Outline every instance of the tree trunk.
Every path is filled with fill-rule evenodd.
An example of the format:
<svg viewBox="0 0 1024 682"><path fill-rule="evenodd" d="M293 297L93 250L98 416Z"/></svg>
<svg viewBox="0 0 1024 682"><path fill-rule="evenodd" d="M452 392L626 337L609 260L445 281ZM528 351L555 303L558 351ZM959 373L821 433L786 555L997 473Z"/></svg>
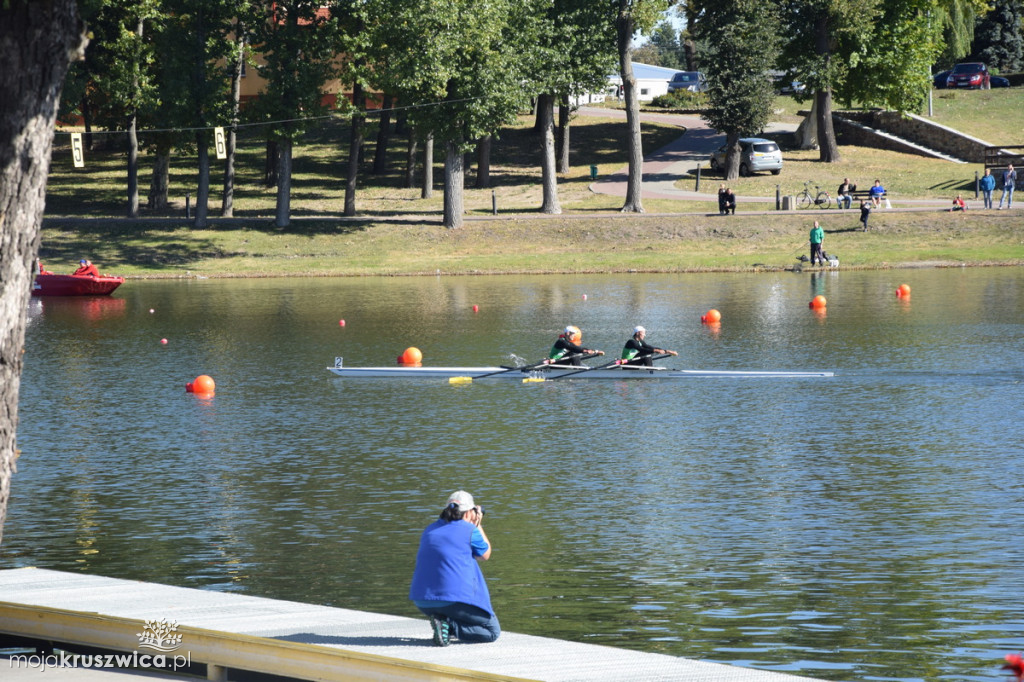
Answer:
<svg viewBox="0 0 1024 682"><path fill-rule="evenodd" d="M571 109L569 104L568 95L562 94L559 106L558 126L556 133L556 169L559 174L565 174L569 172L570 162L570 123Z"/></svg>
<svg viewBox="0 0 1024 682"><path fill-rule="evenodd" d="M477 173L475 186L479 189L489 188L490 184L490 160L492 144L492 136L488 135L478 139L477 150Z"/></svg>
<svg viewBox="0 0 1024 682"><path fill-rule="evenodd" d="M364 117L362 113L365 109L365 94L361 85L357 81L353 88L353 104L355 109L351 121L349 156L347 171L344 204L344 216L353 216L357 213L355 203L360 156L363 143L363 127Z"/></svg>
<svg viewBox="0 0 1024 682"><path fill-rule="evenodd" d="M386 155L390 136L391 120L391 111L393 104L393 99L389 96L384 96L382 104L383 110L380 115L379 125L375 149L373 168L372 173L378 175L386 173L387 167L387 162Z"/></svg>
<svg viewBox="0 0 1024 682"><path fill-rule="evenodd" d="M456 142L448 141L446 147L445 174L444 203L444 227L449 228L460 228L463 224L464 190L464 154L459 150Z"/></svg>
<svg viewBox="0 0 1024 682"><path fill-rule="evenodd" d="M150 187L147 202L147 208L152 212L165 212L168 206L169 168L169 149L158 149L155 155Z"/></svg>
<svg viewBox="0 0 1024 682"><path fill-rule="evenodd" d="M288 139L278 141L277 146L278 151L277 192L275 225L282 228L290 225L290 198L292 163L292 141Z"/></svg>
<svg viewBox="0 0 1024 682"><path fill-rule="evenodd" d="M208 209L210 185L210 168L208 142L206 131L202 130L196 133L198 156L198 181L195 210L194 227L199 228L205 228L208 224Z"/></svg>
<svg viewBox="0 0 1024 682"><path fill-rule="evenodd" d="M819 159L824 162L839 162L840 158L832 118L832 110L831 103L832 97L831 84L820 88L815 93L815 103L817 107L817 127L819 151ZM831 59L831 46L828 16L823 12L815 19L815 52L825 63L825 71L828 72Z"/></svg>
<svg viewBox="0 0 1024 682"><path fill-rule="evenodd" d="M84 138L83 143L85 151L92 151L93 147L92 118L91 106L87 91L81 98L80 106L82 113L84 132Z"/></svg>
<svg viewBox="0 0 1024 682"><path fill-rule="evenodd" d="M628 0L619 0L619 7L616 21L617 39L620 67L620 73L625 95L628 136L627 134L628 157L628 174L626 196L624 204L620 210L624 212L643 213L642 198L642 185L643 157L638 96L635 77L631 65L635 27Z"/></svg>
<svg viewBox="0 0 1024 682"><path fill-rule="evenodd" d="M806 150L813 149L818 147L817 119L818 101L816 95L812 100L812 106L809 115L805 117L799 125L795 134L797 145L799 149Z"/></svg>
<svg viewBox="0 0 1024 682"><path fill-rule="evenodd" d="M433 152L434 142L432 133L428 133L427 137L424 143L424 162L421 194L421 198L426 199L431 198L433 194L433 165L434 167Z"/></svg>
<svg viewBox="0 0 1024 682"><path fill-rule="evenodd" d="M410 189L415 187L415 177L417 149L417 138L414 131L410 131L407 143L405 182L405 187Z"/></svg>
<svg viewBox="0 0 1024 682"><path fill-rule="evenodd" d="M128 203L127 218L137 218L139 214L138 167L138 141L136 131L136 124L137 118L134 114L130 117L127 134L128 152L127 177L127 199Z"/></svg>
<svg viewBox="0 0 1024 682"><path fill-rule="evenodd" d="M561 210L558 200L555 160L554 125L553 114L554 96L550 94L541 94L538 101L538 119L541 123L541 145L542 192L543 194L541 212L547 214L560 214Z"/></svg>
<svg viewBox="0 0 1024 682"><path fill-rule="evenodd" d="M819 160L825 162L839 162L841 158L836 139L832 116L832 93L830 88L815 93L815 102L817 110L817 118L816 116L819 149Z"/></svg>
<svg viewBox="0 0 1024 682"><path fill-rule="evenodd" d="M277 141L268 139L266 143L265 165L264 172L264 186L268 188L278 184L278 171L280 164L280 151Z"/></svg>
<svg viewBox="0 0 1024 682"><path fill-rule="evenodd" d="M0 5L0 65L0 91L5 94L0 100L0 245L0 310L5 311L0 316L0 541L18 455L16 437L20 383L23 364L25 323L33 277L33 268L40 242L40 228L45 200L45 189L60 94L70 62L80 57L86 43L75 0L52 0L48 2L16 1Z"/></svg>
<svg viewBox="0 0 1024 682"><path fill-rule="evenodd" d="M245 36L246 32L244 23L236 21L235 33L238 44L238 58L233 66L231 78L231 125L226 132L226 157L225 162L221 217L233 217L233 198L235 174L235 159L237 128L240 105L240 87L244 62L244 53L246 41Z"/></svg>
<svg viewBox="0 0 1024 682"><path fill-rule="evenodd" d="M723 179L727 181L736 180L739 176L740 155L741 149L739 144L740 134L737 132L727 132L726 141L727 152L723 172Z"/></svg>

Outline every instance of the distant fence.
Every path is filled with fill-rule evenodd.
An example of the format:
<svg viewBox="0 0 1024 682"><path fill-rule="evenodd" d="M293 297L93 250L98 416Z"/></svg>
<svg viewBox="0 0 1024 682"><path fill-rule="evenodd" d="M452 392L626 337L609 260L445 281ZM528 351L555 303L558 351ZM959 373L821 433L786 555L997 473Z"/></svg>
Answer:
<svg viewBox="0 0 1024 682"><path fill-rule="evenodd" d="M1024 167L1024 146L990 146L985 149L984 158L984 168L990 169L1005 168L1009 163L1017 167Z"/></svg>

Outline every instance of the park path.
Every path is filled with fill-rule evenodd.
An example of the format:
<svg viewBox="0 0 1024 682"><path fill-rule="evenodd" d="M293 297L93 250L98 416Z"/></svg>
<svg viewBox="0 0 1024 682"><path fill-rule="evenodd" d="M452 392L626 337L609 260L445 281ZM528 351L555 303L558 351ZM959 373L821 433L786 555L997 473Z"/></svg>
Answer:
<svg viewBox="0 0 1024 682"><path fill-rule="evenodd" d="M682 177L692 175L699 162L706 173L710 172L708 166L710 153L725 143L725 135L717 132L697 115L641 112L641 119L645 121L665 123L679 126L685 130L679 138L646 156L643 163L642 199L668 199L710 202L709 209L717 213L717 189L722 180L717 173L701 178L700 191L681 189L674 184ZM628 167L624 167L607 177L594 181L590 186L591 191L602 194L626 197ZM891 210L945 207L949 202L945 199L912 199L900 197L900 207ZM580 116L608 118L626 120L625 110L594 107L582 107L577 111ZM775 196L751 196L739 195L737 199L741 207L746 204L771 204L771 206L758 206L757 211L774 209ZM772 122L765 127L764 133L795 132L797 123Z"/></svg>

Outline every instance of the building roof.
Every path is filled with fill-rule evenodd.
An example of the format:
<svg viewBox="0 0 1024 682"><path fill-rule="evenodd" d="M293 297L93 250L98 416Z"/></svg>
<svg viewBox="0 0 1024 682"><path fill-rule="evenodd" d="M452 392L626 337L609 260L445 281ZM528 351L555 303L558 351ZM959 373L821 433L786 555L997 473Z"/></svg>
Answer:
<svg viewBox="0 0 1024 682"><path fill-rule="evenodd" d="M634 62L631 62L634 75L637 80L660 81L668 81L681 70ZM621 81L621 75L617 71L609 75L609 80L613 82Z"/></svg>

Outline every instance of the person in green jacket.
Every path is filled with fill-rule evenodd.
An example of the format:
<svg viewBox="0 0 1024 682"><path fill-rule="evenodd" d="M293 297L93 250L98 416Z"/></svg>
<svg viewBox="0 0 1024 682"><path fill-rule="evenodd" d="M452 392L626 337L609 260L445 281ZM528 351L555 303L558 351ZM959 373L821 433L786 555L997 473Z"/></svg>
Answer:
<svg viewBox="0 0 1024 682"><path fill-rule="evenodd" d="M825 265L826 259L822 251L822 244L824 235L824 231L820 226L818 221L815 221L813 227L810 232L810 261L811 265Z"/></svg>

